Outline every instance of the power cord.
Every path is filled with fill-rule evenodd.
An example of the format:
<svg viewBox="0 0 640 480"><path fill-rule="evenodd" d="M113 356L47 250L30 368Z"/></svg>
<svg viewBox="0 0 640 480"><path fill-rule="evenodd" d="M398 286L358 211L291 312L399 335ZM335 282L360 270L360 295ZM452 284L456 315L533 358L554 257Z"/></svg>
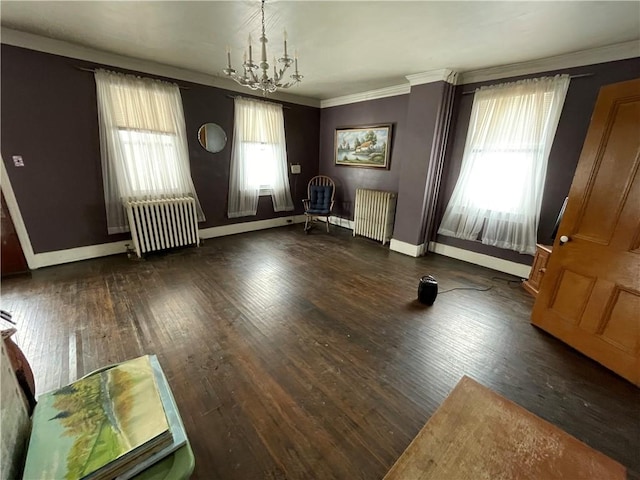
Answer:
<svg viewBox="0 0 640 480"><path fill-rule="evenodd" d="M522 279L518 280L513 280L506 278L501 277L497 277L493 276L495 277L491 277L491 280L498 280L506 282L509 287L512 288L516 288L520 286L523 281Z"/></svg>
<svg viewBox="0 0 640 480"><path fill-rule="evenodd" d="M457 290L472 290L476 291L483 292L491 290L494 286L489 286L485 288L469 287L458 287L445 290L437 292L438 294L442 294ZM516 288L522 283L522 280L512 280L507 278L499 277L491 277L491 280L496 280L505 281L510 288ZM512 285L516 283L515 287Z"/></svg>
<svg viewBox="0 0 640 480"><path fill-rule="evenodd" d="M482 292L490 290L494 287L493 286L489 286L489 287L482 289L484 288L468 287L460 287L452 288L447 290L441 291L438 292L439 295L442 294L457 290L473 290Z"/></svg>

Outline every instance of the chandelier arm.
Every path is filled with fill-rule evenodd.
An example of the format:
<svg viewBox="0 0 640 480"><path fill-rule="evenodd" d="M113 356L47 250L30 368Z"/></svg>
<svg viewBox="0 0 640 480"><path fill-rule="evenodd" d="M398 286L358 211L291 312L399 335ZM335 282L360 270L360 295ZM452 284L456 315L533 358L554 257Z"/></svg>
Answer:
<svg viewBox="0 0 640 480"><path fill-rule="evenodd" d="M253 70L250 70L249 73L251 78L251 82L257 83L259 82L258 78Z"/></svg>
<svg viewBox="0 0 640 480"><path fill-rule="evenodd" d="M279 69L278 80L282 79L284 75L288 69L288 65L284 64L286 65L282 66L284 67Z"/></svg>
<svg viewBox="0 0 640 480"><path fill-rule="evenodd" d="M279 84L278 87L281 88L289 88L292 86L296 85L299 82L295 81L295 82L290 81L288 82L283 84Z"/></svg>

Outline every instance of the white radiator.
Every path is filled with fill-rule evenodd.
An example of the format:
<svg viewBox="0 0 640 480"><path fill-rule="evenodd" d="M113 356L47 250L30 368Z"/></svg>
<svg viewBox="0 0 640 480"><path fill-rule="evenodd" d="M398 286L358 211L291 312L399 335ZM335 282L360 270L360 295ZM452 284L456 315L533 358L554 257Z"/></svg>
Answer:
<svg viewBox="0 0 640 480"><path fill-rule="evenodd" d="M360 235L380 241L384 244L391 239L393 228L395 213L397 194L394 192L380 191L365 189L356 189L353 236Z"/></svg>
<svg viewBox="0 0 640 480"><path fill-rule="evenodd" d="M191 196L165 199L137 201L126 201L125 206L129 221L130 229L137 256L141 257L146 252L188 245L199 245L199 235L195 200Z"/></svg>

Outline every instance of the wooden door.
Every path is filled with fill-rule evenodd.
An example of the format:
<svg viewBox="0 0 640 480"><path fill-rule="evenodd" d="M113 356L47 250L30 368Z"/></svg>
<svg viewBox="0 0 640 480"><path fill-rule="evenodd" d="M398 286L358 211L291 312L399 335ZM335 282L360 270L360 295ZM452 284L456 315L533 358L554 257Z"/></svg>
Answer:
<svg viewBox="0 0 640 480"><path fill-rule="evenodd" d="M0 256L1 276L5 276L29 271L28 270L27 263L11 218L4 198L4 193L1 196L0 210L1 246Z"/></svg>
<svg viewBox="0 0 640 480"><path fill-rule="evenodd" d="M532 315L532 323L553 335L636 384L640 386L640 176L638 172L640 160L640 79L602 87L598 97L569 196L566 209ZM569 237L565 244L560 240L563 236Z"/></svg>

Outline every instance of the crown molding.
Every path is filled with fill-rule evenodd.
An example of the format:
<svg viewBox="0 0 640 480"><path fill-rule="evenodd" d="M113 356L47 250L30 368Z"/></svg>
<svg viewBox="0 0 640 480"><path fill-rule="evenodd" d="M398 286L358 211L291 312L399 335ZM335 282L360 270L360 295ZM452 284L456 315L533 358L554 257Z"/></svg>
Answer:
<svg viewBox="0 0 640 480"><path fill-rule="evenodd" d="M355 103L400 95L409 94L412 86L439 81L445 81L453 84L457 84L458 74L450 69L442 69L405 76L410 84L402 84L363 92L344 96L321 100L320 107L325 108Z"/></svg>
<svg viewBox="0 0 640 480"><path fill-rule="evenodd" d="M640 57L640 41L631 41L593 49L574 52L567 54L544 58L525 62L463 72L459 84L467 84L500 79L542 72L582 66Z"/></svg>
<svg viewBox="0 0 640 480"><path fill-rule="evenodd" d="M640 57L640 41L632 41L530 61L458 73L450 69L435 70L406 76L409 83L372 90L359 93L322 100L277 92L269 97L276 100L307 106L325 108L406 94L410 93L411 86L440 81L445 81L452 84L466 84L501 79L523 75ZM0 41L5 44L72 58L175 79L242 93L247 93L245 89L228 79L145 60L125 56L7 28L0 27Z"/></svg>
<svg viewBox="0 0 640 480"><path fill-rule="evenodd" d="M247 89L240 86L231 80L182 68L112 53L42 36L2 27L0 31L0 43L33 50L125 69L194 83L247 94ZM318 99L277 92L270 95L270 99L313 107L321 107Z"/></svg>
<svg viewBox="0 0 640 480"><path fill-rule="evenodd" d="M408 75L406 77L410 84L412 86L435 82L440 81L444 81L456 85L458 80L458 73L450 69L447 68Z"/></svg>
<svg viewBox="0 0 640 480"><path fill-rule="evenodd" d="M354 103L378 99L400 95L409 94L410 92L410 85L406 84L405 84L377 89L354 94L321 100L320 105L321 108L325 108Z"/></svg>
<svg viewBox="0 0 640 480"><path fill-rule="evenodd" d="M454 85L467 84L500 79L542 72L590 65L633 58L640 57L640 41L631 41L598 48L524 62L458 73L450 69L443 69L410 75L406 75L409 85L404 84L320 101L322 108L353 103L391 96L410 93L411 86L438 81L445 81Z"/></svg>

